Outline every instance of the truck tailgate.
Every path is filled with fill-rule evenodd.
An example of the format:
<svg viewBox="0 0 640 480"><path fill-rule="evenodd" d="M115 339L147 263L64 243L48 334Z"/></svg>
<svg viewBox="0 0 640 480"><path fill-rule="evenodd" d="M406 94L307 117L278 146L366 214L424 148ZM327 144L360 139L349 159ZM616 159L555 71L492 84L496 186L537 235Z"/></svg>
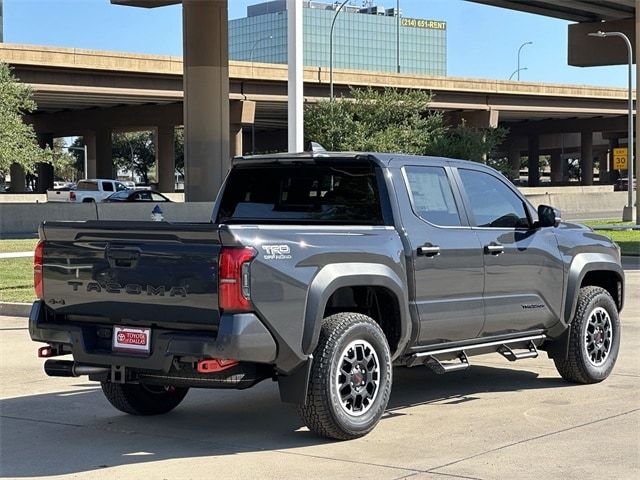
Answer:
<svg viewBox="0 0 640 480"><path fill-rule="evenodd" d="M45 240L43 269L44 303L57 314L66 315L71 319L137 326L162 326L170 328L201 329L216 329L219 322L217 273L220 247L218 228L212 224L172 224L164 222L125 222L92 221L88 222L45 222L41 228L41 239Z"/></svg>

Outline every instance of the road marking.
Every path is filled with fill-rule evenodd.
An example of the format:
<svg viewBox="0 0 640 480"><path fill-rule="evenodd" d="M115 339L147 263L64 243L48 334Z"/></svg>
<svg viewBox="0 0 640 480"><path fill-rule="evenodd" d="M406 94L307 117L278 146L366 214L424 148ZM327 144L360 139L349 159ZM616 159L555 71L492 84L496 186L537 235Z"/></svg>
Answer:
<svg viewBox="0 0 640 480"><path fill-rule="evenodd" d="M0 259L9 258L20 258L33 257L34 253L31 251L27 251L29 252L18 252L0 253Z"/></svg>

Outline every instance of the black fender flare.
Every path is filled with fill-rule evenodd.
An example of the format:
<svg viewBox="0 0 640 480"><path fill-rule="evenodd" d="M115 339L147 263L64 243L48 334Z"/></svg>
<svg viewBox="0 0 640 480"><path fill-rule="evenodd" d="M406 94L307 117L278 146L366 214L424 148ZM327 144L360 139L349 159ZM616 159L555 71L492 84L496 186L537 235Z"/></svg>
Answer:
<svg viewBox="0 0 640 480"><path fill-rule="evenodd" d="M302 342L302 352L308 355L312 353L317 345L326 304L333 293L341 287L370 286L385 287L395 295L399 305L401 333L397 348L393 354L393 359L397 358L404 350L410 338L411 332L411 319L408 307L409 303L406 283L388 266L381 264L351 262L349 263L329 264L318 271L312 280L307 293Z"/></svg>
<svg viewBox="0 0 640 480"><path fill-rule="evenodd" d="M620 263L614 256L602 253L593 253L583 252L575 255L569 267L566 290L565 301L563 312L563 322L567 325L571 322L576 309L580 286L586 274L593 271L606 271L615 273L622 285L621 297L619 300L620 309L622 309L624 294L624 272Z"/></svg>

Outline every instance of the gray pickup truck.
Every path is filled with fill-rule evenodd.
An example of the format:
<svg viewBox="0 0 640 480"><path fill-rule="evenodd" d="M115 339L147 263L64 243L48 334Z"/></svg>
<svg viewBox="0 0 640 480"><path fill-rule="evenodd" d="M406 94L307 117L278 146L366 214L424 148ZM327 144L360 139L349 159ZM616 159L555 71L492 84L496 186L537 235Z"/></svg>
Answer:
<svg viewBox="0 0 640 480"><path fill-rule="evenodd" d="M561 221L558 211L543 205L536 210L499 172L480 164L449 159L385 154L308 153L237 158L216 202L211 223L125 222L43 222L35 255L35 286L38 298L30 314L31 339L48 344L38 349L50 376L87 376L101 383L106 398L119 410L134 415L163 414L178 406L191 387L244 389L266 379L277 380L282 401L297 404L303 420L313 433L337 439L351 439L371 432L385 411L392 387L392 368L421 366L442 374L468 368L471 356L496 352L512 362L534 357L545 350L562 377L570 382L592 383L604 380L612 371L620 347L620 311L623 305L624 277L617 245L583 226ZM49 358L71 354L72 361Z"/></svg>

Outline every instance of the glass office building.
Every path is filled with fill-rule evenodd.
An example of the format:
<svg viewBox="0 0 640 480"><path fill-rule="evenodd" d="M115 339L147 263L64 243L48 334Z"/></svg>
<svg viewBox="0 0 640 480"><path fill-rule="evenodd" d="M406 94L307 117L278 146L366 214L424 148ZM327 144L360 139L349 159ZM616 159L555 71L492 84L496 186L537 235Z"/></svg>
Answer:
<svg viewBox="0 0 640 480"><path fill-rule="evenodd" d="M338 15L334 29L334 45L333 64L335 69L351 69L378 72L395 72L399 69L403 73L445 76L446 72L446 22L434 20L411 18L396 15L396 9L377 6L357 6L347 4ZM270 63L287 63L287 17L286 0L275 0L247 7L247 17L229 21L229 45L230 59ZM313 1L304 1L303 17L304 25L304 64L308 66L329 67L330 27L339 5Z"/></svg>

